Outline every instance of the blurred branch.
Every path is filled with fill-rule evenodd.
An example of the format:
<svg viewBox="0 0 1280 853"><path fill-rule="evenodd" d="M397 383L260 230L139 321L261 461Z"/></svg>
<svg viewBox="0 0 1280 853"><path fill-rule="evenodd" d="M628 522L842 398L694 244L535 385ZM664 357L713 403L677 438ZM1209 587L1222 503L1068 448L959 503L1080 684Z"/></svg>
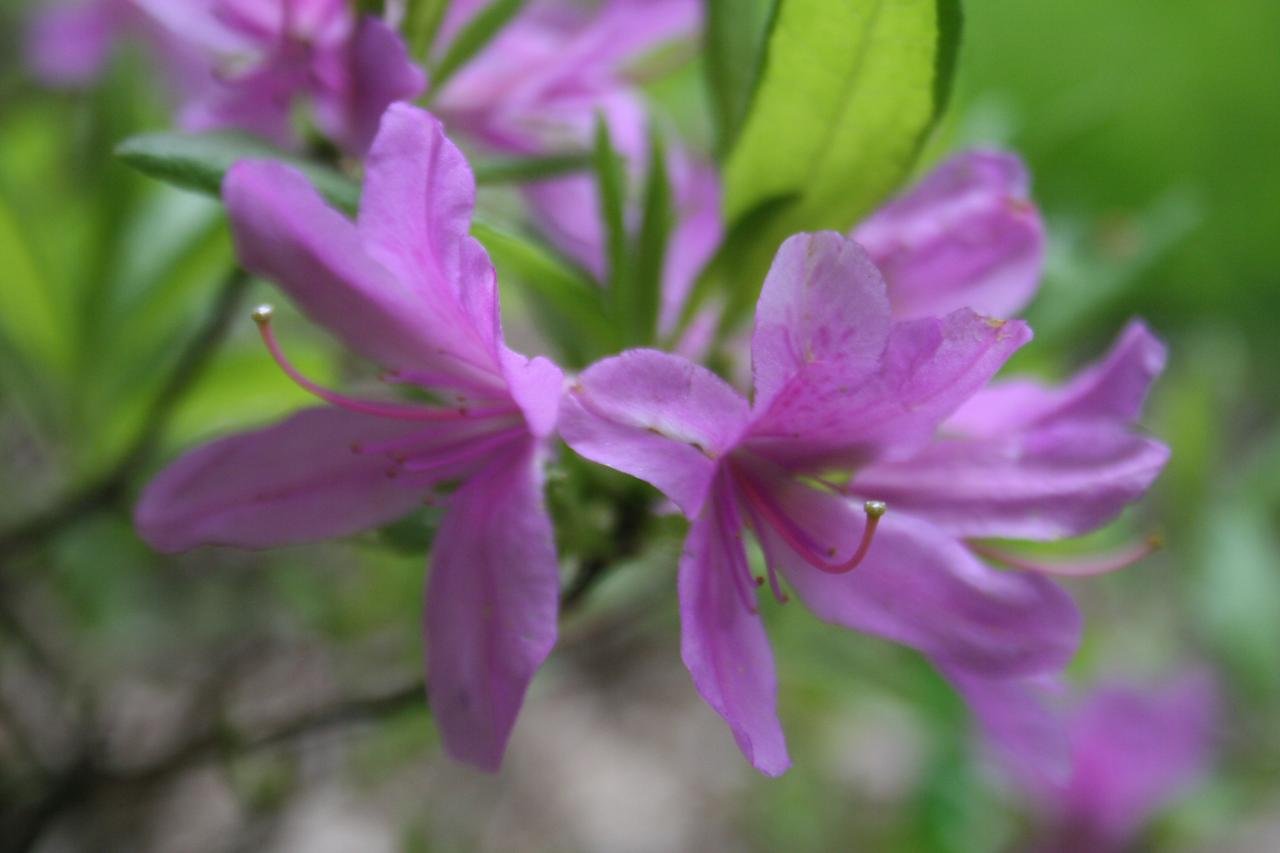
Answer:
<svg viewBox="0 0 1280 853"><path fill-rule="evenodd" d="M203 371L226 334L248 288L249 280L247 273L237 267L228 276L204 321L181 354L172 374L153 402L141 430L116 463L105 472L45 510L0 533L0 566L34 547L38 546L63 529L88 516L117 505L127 494L130 483L148 464L179 403Z"/></svg>

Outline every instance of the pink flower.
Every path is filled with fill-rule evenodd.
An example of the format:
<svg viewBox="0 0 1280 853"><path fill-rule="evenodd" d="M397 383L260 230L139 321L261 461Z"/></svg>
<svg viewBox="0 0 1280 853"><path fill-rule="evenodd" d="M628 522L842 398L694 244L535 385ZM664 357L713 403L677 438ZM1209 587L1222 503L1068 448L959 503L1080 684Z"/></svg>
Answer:
<svg viewBox="0 0 1280 853"><path fill-rule="evenodd" d="M138 5L208 64L210 70L203 90L187 101L179 120L188 131L240 128L287 147L297 143L291 122L294 109L303 98L310 104L319 127L348 154L362 156L372 141L383 112L392 103L413 98L425 88L425 74L410 61L403 41L384 21L368 16L358 19L344 0L138 0Z"/></svg>
<svg viewBox="0 0 1280 853"><path fill-rule="evenodd" d="M751 529L763 552L767 578L776 598L784 602L783 578L819 618L917 648L945 667L991 679L1014 680L1059 670L1074 651L1080 624L1067 595L1042 576L991 571L953 533L925 516L894 508L882 519L876 492L861 485L858 472L870 465L908 459L931 448L938 425L980 389L1031 333L1023 323L988 320L964 308L942 317L894 322L884 280L857 243L830 233L795 236L782 245L760 295L752 347L755 396L752 405L714 374L677 356L642 349L604 360L583 373L564 403L560 434L583 456L646 480L660 489L693 520L679 571L684 658L703 697L728 722L742 751L761 772L777 775L790 765L776 709L776 677L756 599L756 586L744 547L744 530ZM855 474L847 487L829 480L839 470ZM853 508L849 494L865 499L865 516Z"/></svg>
<svg viewBox="0 0 1280 853"><path fill-rule="evenodd" d="M504 346L495 275L484 249L468 235L476 188L468 164L430 115L400 104L387 112L368 159L360 215L354 224L326 205L299 172L272 162L244 162L229 172L223 189L239 254L247 268L282 285L302 310L362 355L393 369L388 380L426 389L451 403L440 405L358 399L317 387L287 362L264 311L258 315L267 345L287 373L332 405L306 410L269 428L220 440L185 455L157 477L144 494L135 514L138 528L149 544L170 552L208 544L260 548L338 536L387 523L433 496L449 505L433 546L426 621L431 702L448 750L461 760L496 769L528 683L556 640L558 570L551 525L542 503L541 466L545 440L554 429L562 388L562 372L545 358L526 359Z"/></svg>

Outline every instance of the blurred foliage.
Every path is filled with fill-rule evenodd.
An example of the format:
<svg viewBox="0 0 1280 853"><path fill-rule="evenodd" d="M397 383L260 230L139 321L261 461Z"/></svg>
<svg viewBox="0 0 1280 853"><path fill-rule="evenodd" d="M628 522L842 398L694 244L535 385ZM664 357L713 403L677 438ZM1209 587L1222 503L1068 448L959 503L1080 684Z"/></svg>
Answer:
<svg viewBox="0 0 1280 853"><path fill-rule="evenodd" d="M1075 587L1091 626L1073 675L1158 672L1198 657L1216 665L1229 706L1218 773L1194 798L1153 826L1148 842L1161 849L1251 842L1280 799L1280 472L1280 336L1272 329L1280 310L1280 6L1271 0L1131 2L969 2L953 100L925 160L974 143L1012 146L1028 160L1053 239L1049 277L1029 316L1038 336L1015 366L1057 377L1097 354L1129 315L1144 315L1171 346L1171 361L1145 425L1174 446L1173 461L1152 498L1100 537L1111 542L1162 528L1169 547L1140 567ZM115 145L134 134L167 129L166 113L137 58L124 55L96 93L38 92L16 66L19 7L8 3L0 12L0 315L0 442L5 466L0 518L9 524L32 515L109 465L136 435L181 351L214 300L233 258L217 204L149 180L113 157ZM415 673L420 663L418 623L431 511L353 542L252 555L213 552L175 559L152 554L134 537L123 507L70 528L49 547L0 569L32 585L23 602L64 617L71 636L53 638L73 659L81 686L171 680L247 640L321 647L326 658L362 653L333 678L356 685L384 670ZM782 781L759 780L732 763L730 794L699 816L740 849L815 851L841 846L928 851L996 850L1023 840L1027 822L1018 799L995 782L960 701L916 656L818 624L798 607L766 606L780 664L782 702L796 766ZM307 401L268 359L246 315L175 412L162 438L165 458L202 438L269 420ZM579 364L614 344L605 306L580 273L497 218L477 230L500 267L508 303L586 331L568 358ZM648 641L667 665L678 668L672 575L681 523L663 518L653 540L600 585L598 607L565 629L586 632L615 611L642 602L641 627L611 643ZM697 138L725 140L741 128L741 66L769 4L755 2L715 59L650 86L668 114ZM390 715L349 758L354 781L371 791L439 748L424 710ZM611 546L608 496L627 497L629 482L601 472L594 498L562 470L576 462L561 458L551 476L549 500L558 517L576 519L567 549L578 563ZM232 783L252 816L279 812L306 775L293 765L257 759L233 762ZM340 360L330 341L286 311L277 323L295 363L321 381L365 374ZM415 802L398 836L409 850L470 848L438 835L449 816ZM441 3L413 2L411 21L433 32ZM704 74L723 88L712 115L703 90ZM698 757L673 755L674 772L696 775ZM585 666L556 657L547 680ZM484 203L505 211L501 190L486 188ZM17 657L5 637L0 663ZM712 746L733 750L725 731Z"/></svg>

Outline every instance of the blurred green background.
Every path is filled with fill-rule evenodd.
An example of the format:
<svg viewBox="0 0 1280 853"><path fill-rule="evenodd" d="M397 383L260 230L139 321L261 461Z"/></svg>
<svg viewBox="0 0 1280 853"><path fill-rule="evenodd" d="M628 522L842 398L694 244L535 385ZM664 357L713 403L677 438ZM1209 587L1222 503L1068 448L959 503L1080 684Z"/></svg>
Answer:
<svg viewBox="0 0 1280 853"><path fill-rule="evenodd" d="M152 554L131 534L126 507L148 472L190 442L296 408L303 396L270 363L243 311L195 389L173 411L158 452L138 463L123 494L97 495L52 541L0 551L0 705L0 803L46 803L65 760L91 731L109 769L55 803L54 842L133 850L464 850L845 849L971 851L1015 847L1028 831L1026 809L992 771L960 701L914 656L819 625L797 607L771 609L795 768L779 782L755 778L680 669L672 582L678 525L633 563L615 568L592 601L565 624L566 645L534 688L503 776L486 779L440 759L427 711L415 701L389 702L269 745L230 735L345 695L387 696L417 677L424 532L419 525L343 543L260 554L210 552L169 559ZM1029 317L1038 336L1014 367L1058 377L1098 354L1130 315L1146 316L1172 352L1144 426L1173 445L1174 459L1150 500L1097 539L1103 543L1162 529L1169 547L1138 567L1075 587L1090 623L1074 676L1160 677L1189 661L1209 661L1220 675L1227 709L1214 776L1151 826L1143 843L1155 849L1280 849L1280 333L1280 5L1271 0L1130 2L981 0L969 3L955 98L928 156L975 144L1009 145L1027 158L1052 235L1051 270ZM144 425L189 339L215 302L232 255L216 204L144 180L113 160L111 146L134 131L165 127L165 109L136 57L123 57L96 93L45 93L22 76L18 3L0 12L0 390L0 521L7 530L106 473ZM291 354L320 380L344 370L324 337L289 323ZM172 767L163 760L195 728L213 733Z"/></svg>

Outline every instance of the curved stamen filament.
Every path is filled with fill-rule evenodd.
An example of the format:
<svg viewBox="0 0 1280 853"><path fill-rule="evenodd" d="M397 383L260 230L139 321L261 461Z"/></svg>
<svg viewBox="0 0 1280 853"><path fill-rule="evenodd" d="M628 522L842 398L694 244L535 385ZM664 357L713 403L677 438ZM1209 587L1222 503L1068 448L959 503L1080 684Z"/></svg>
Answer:
<svg viewBox="0 0 1280 853"><path fill-rule="evenodd" d="M728 561L727 569L743 604L750 613L754 614L758 613L754 593L755 582L746 559L741 538L741 524L735 522L736 511L732 507L732 494L722 494L713 498L717 515L716 522L721 541L721 546Z"/></svg>
<svg viewBox="0 0 1280 853"><path fill-rule="evenodd" d="M1160 536L1154 534L1143 540L1110 552L1097 553L1083 557L1036 560L1014 554L999 548L972 541L967 543L971 551L978 555L1017 570L1035 573L1068 577L1084 577L1112 572L1134 565L1162 548L1163 542Z"/></svg>
<svg viewBox="0 0 1280 853"><path fill-rule="evenodd" d="M298 385L323 400L346 410L396 420L432 422L461 420L515 413L514 407L508 406L478 410L458 409L432 409L419 406L361 400L343 395L316 384L303 375L287 358L279 345L271 325L272 308L265 305L256 309L252 316L271 355L283 372Z"/></svg>
<svg viewBox="0 0 1280 853"><path fill-rule="evenodd" d="M470 438L432 451L416 459L407 460L399 464L400 469L409 473L422 473L437 470L469 461L523 434L524 430L520 427L514 427L493 433Z"/></svg>
<svg viewBox="0 0 1280 853"><path fill-rule="evenodd" d="M826 573L841 574L852 570L860 564L868 552L880 519L886 511L886 505L880 501L869 500L864 503L866 521L861 540L851 556L843 562L833 564L820 555L822 548L775 502L747 476L739 474L738 479L748 499L764 518L793 550L812 566ZM835 553L829 549L826 553Z"/></svg>

